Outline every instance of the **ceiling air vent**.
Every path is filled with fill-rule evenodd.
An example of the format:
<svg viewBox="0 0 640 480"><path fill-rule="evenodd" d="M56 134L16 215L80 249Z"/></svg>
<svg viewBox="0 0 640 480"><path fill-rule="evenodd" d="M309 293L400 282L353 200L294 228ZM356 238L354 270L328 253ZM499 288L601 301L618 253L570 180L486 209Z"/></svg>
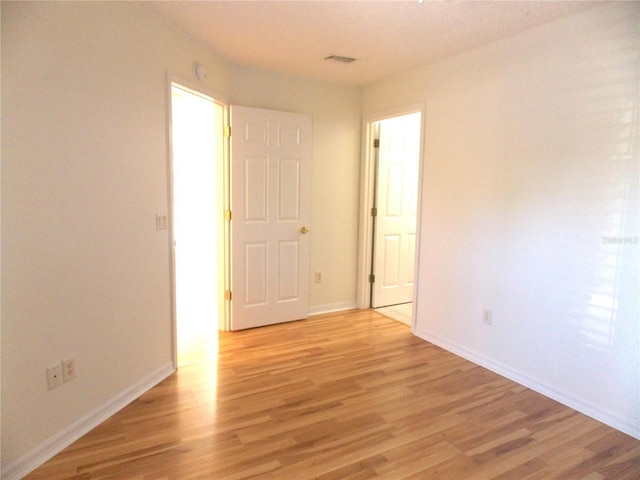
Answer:
<svg viewBox="0 0 640 480"><path fill-rule="evenodd" d="M351 63L355 61L357 59L353 58L344 56L335 55L331 55L327 57L325 57L325 60L331 60L343 63Z"/></svg>

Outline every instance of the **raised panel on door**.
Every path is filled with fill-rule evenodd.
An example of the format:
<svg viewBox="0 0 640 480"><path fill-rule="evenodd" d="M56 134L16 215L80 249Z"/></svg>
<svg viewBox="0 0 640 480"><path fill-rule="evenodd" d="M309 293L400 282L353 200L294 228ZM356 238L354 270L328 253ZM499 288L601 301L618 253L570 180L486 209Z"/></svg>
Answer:
<svg viewBox="0 0 640 480"><path fill-rule="evenodd" d="M300 246L298 241L293 240L281 241L279 245L278 266L278 292L277 301L282 302L298 301L300 292L299 286L300 282L299 275L300 260L299 256L300 252Z"/></svg>
<svg viewBox="0 0 640 480"><path fill-rule="evenodd" d="M287 222L298 221L300 218L300 197L301 193L300 180L300 159L296 158L284 158L279 160L278 177L278 220L281 222Z"/></svg>
<svg viewBox="0 0 640 480"><path fill-rule="evenodd" d="M244 159L244 189L245 195L244 206L244 221L251 223L259 222L265 224L268 220L268 208L269 204L268 197L268 169L269 159L266 157L248 157Z"/></svg>
<svg viewBox="0 0 640 480"><path fill-rule="evenodd" d="M244 274L245 281L244 298L244 303L246 307L252 307L260 305L265 305L267 302L267 276L268 252L268 246L267 242L248 242L244 244L245 273Z"/></svg>
<svg viewBox="0 0 640 480"><path fill-rule="evenodd" d="M394 219L398 219L402 218L403 212L403 206L404 170L404 165L400 164L386 164L385 166L384 197L384 201L380 203L382 213L387 220Z"/></svg>
<svg viewBox="0 0 640 480"><path fill-rule="evenodd" d="M401 253L400 251L402 246L401 243L402 240L400 235L394 234L396 235L386 235L383 239L383 245L381 246L384 251L384 261L381 278L379 279L382 289L395 288L400 284L400 267Z"/></svg>
<svg viewBox="0 0 640 480"><path fill-rule="evenodd" d="M309 273L309 252L310 234L303 233L303 227L310 227L311 119L308 115L232 106L231 111L231 212L243 212L242 216L233 214L231 222L231 282L232 286L231 317L232 330L236 330L302 319L308 317Z"/></svg>
<svg viewBox="0 0 640 480"><path fill-rule="evenodd" d="M267 122L249 121L243 124L243 129L240 133L242 136L241 140L244 145L249 145L256 146L259 148L267 146L269 142L269 125Z"/></svg>

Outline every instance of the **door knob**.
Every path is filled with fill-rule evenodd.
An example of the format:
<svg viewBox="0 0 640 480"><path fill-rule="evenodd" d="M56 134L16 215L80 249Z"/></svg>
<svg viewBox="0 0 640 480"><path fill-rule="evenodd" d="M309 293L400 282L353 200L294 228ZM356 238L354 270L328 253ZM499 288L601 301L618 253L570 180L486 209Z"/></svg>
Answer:
<svg viewBox="0 0 640 480"><path fill-rule="evenodd" d="M309 228L307 226L303 226L300 230L301 233L305 234L309 232Z"/></svg>

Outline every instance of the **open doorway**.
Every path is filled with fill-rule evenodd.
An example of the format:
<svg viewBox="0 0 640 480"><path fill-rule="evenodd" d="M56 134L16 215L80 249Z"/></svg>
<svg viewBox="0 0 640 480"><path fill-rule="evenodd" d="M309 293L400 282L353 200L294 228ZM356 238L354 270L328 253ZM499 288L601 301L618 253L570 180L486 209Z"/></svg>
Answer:
<svg viewBox="0 0 640 480"><path fill-rule="evenodd" d="M365 158L363 163L363 220L361 224L361 238L363 243L360 256L358 302L360 308L373 308L382 313L408 325L412 324L417 256L418 222L422 133L422 108L418 107L368 119L365 126L366 138Z"/></svg>
<svg viewBox="0 0 640 480"><path fill-rule="evenodd" d="M209 97L172 82L171 87L172 194L174 253L174 277L177 348L177 366L206 361L215 361L217 354L217 333L221 308L220 301L224 265L220 265L218 261L221 244L222 203L220 166L223 162L223 133L224 107Z"/></svg>

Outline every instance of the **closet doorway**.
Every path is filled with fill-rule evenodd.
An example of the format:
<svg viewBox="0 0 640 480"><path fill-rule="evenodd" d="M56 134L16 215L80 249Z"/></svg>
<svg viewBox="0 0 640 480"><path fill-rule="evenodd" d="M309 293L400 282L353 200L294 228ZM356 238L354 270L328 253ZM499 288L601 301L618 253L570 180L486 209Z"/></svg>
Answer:
<svg viewBox="0 0 640 480"><path fill-rule="evenodd" d="M224 119L224 106L214 101L211 97L172 82L171 89L172 196L172 219L174 246L174 282L177 347L177 367L204 361L215 361L217 354L217 333L219 326L222 287L224 280L224 265L219 265L219 253L224 243L221 239L222 219L220 215L223 183L220 172L224 159L223 135Z"/></svg>

